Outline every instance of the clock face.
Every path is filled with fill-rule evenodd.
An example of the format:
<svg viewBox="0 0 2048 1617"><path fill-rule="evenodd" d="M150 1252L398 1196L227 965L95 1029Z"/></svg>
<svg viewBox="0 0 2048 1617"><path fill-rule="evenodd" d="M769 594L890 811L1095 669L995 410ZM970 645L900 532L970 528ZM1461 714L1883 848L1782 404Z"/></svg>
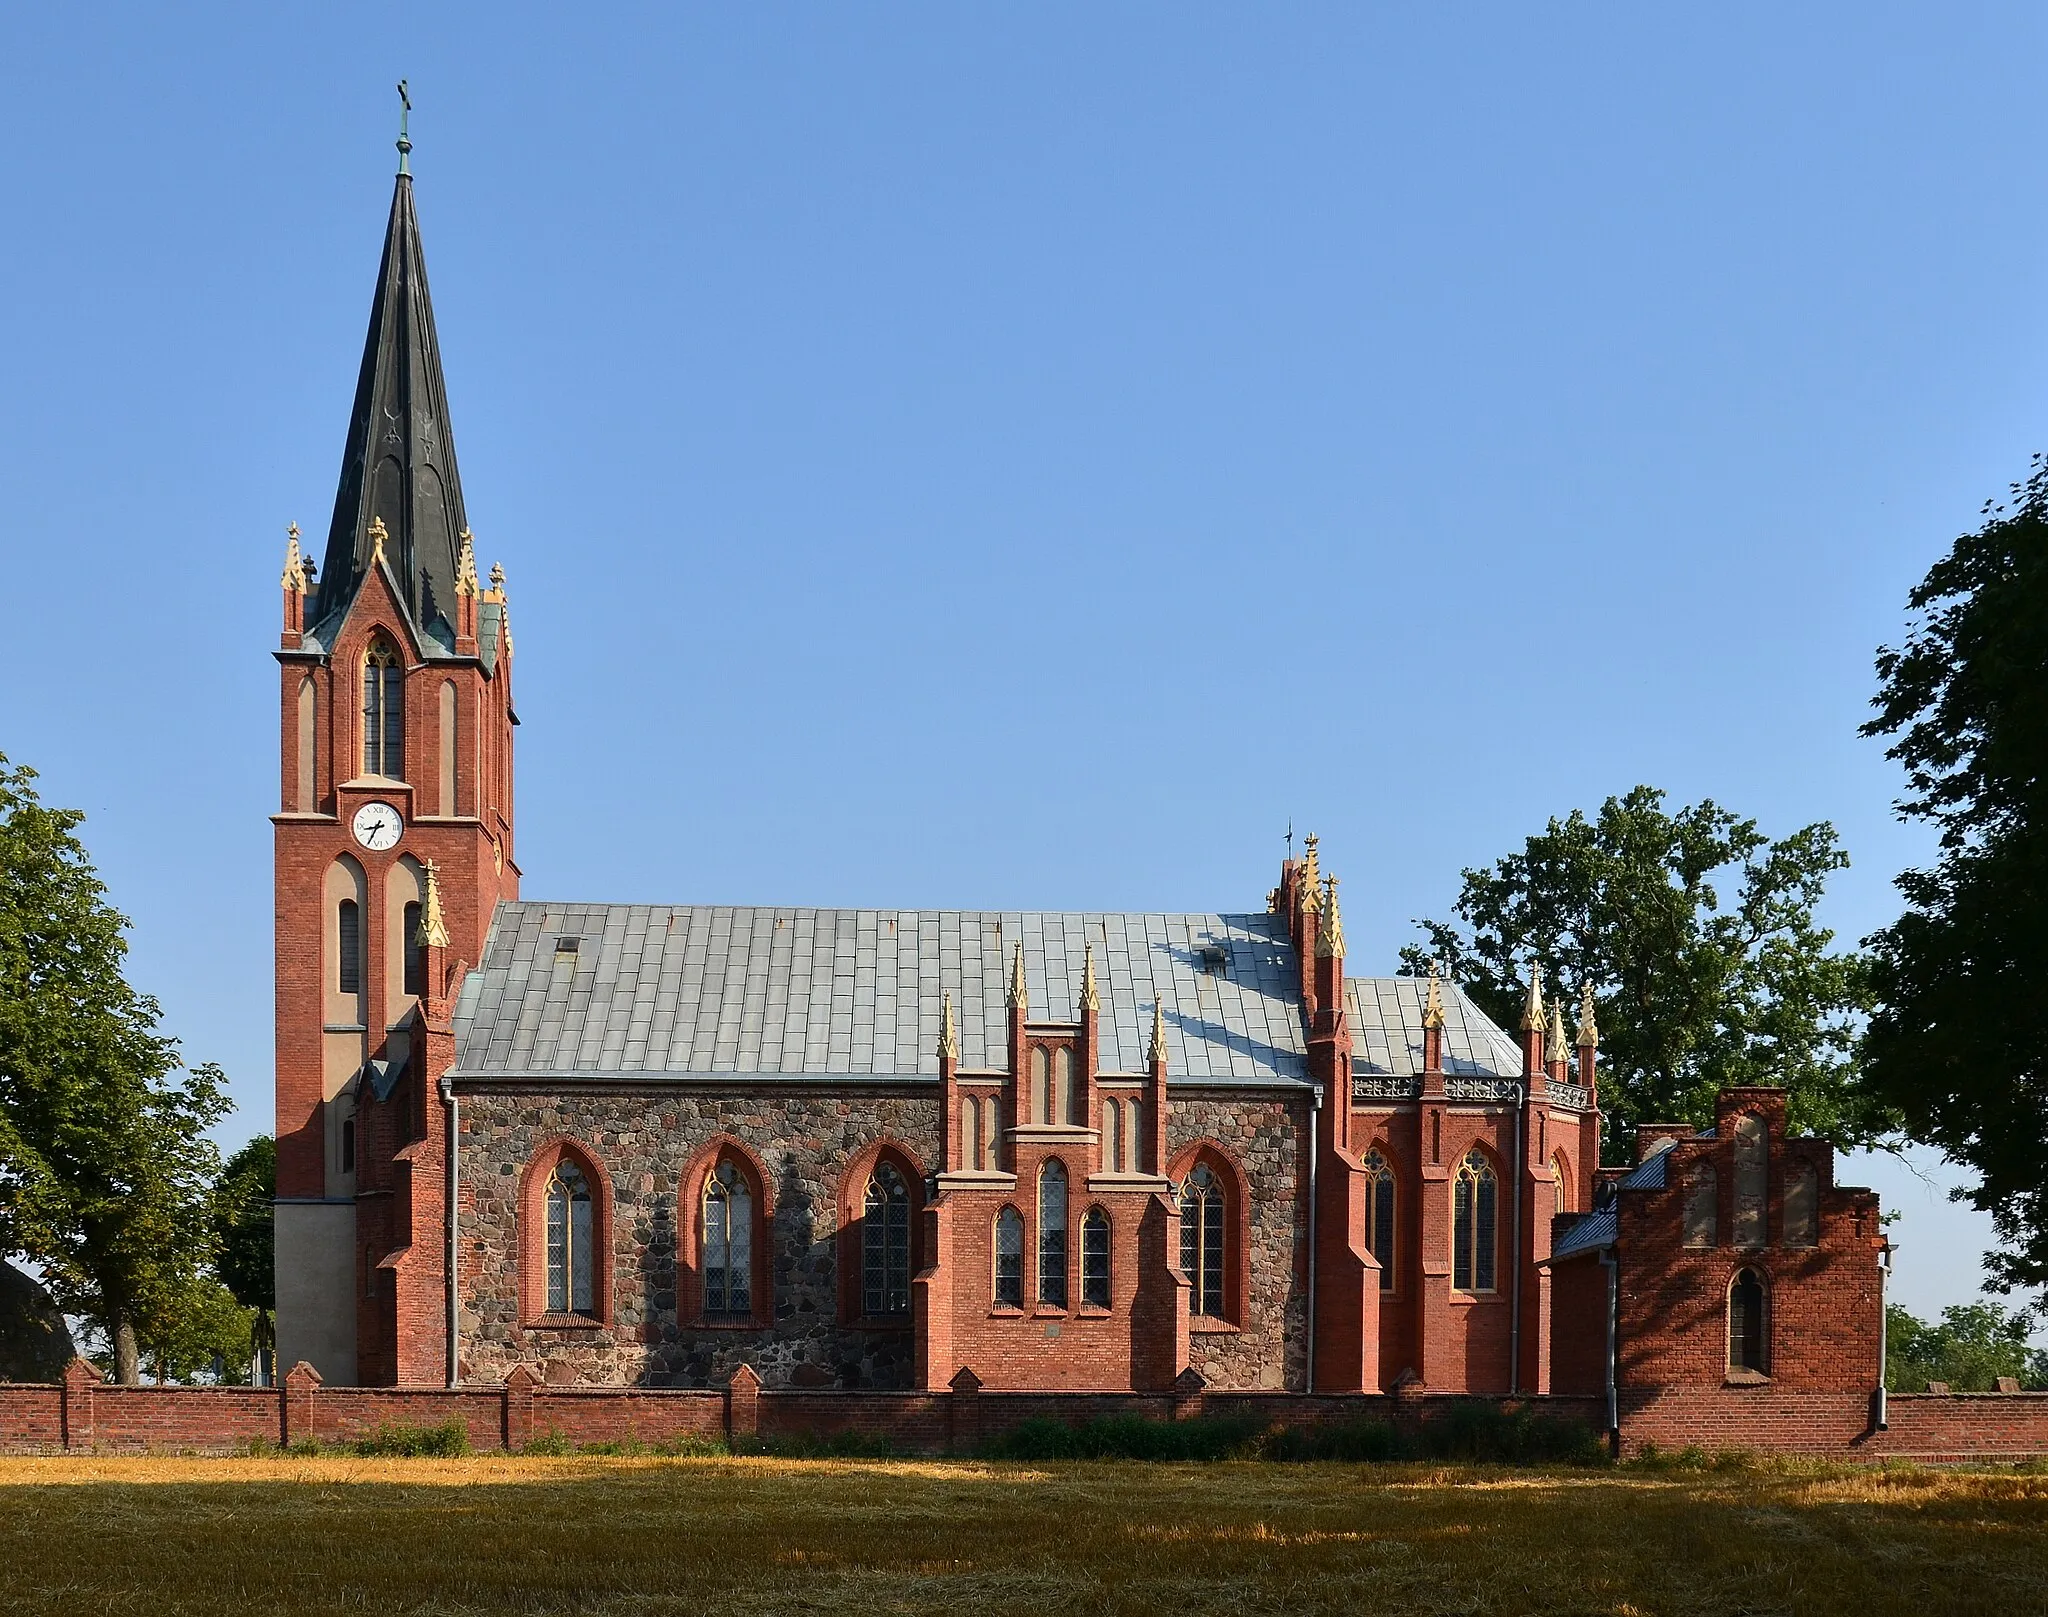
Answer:
<svg viewBox="0 0 2048 1617"><path fill-rule="evenodd" d="M388 803L374 801L365 804L356 812L352 824L354 836L364 848L373 851L381 851L394 847L402 833L402 820L398 811Z"/></svg>

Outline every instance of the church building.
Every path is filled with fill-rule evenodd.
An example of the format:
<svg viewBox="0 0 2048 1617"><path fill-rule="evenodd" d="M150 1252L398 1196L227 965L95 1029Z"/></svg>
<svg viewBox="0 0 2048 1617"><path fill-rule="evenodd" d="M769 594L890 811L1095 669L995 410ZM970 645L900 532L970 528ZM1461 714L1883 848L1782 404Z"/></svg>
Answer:
<svg viewBox="0 0 2048 1617"><path fill-rule="evenodd" d="M515 659L504 571L480 575L465 510L404 142L329 531L318 566L292 530L283 577L276 875L278 1353L338 1385L497 1383L518 1365L553 1383L713 1387L747 1364L768 1388L1065 1390L1539 1394L1669 1386L1875 1386L1882 1295L1875 1197L1835 1186L1828 1147L1785 1137L1782 1093L1731 1090L1715 1129L1643 1130L1641 1166L1600 1169L1599 1035L1591 997L1568 1009L1532 979L1519 1028L1503 1031L1448 980L1348 973L1339 883L1313 839L1248 906L1170 914L869 910L584 903L522 897L515 814Z"/></svg>

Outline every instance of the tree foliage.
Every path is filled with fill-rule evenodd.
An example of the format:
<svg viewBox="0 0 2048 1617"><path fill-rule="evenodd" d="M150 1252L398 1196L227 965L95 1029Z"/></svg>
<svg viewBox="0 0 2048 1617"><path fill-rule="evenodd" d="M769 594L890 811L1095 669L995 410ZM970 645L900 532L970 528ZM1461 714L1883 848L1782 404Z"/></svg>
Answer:
<svg viewBox="0 0 2048 1617"><path fill-rule="evenodd" d="M211 1258L211 1189L219 1158L205 1131L228 1110L217 1067L182 1068L175 1041L158 1032L159 1006L124 979L126 920L113 909L78 837L79 812L45 807L34 792L34 772L0 758L0 1253L22 1253L40 1266L48 1289L67 1313L93 1320L111 1344L121 1380L138 1379L138 1337L162 1330Z"/></svg>
<svg viewBox="0 0 2048 1617"><path fill-rule="evenodd" d="M1956 1193L1990 1215L2002 1249L1988 1260L1992 1286L2048 1288L2048 466L2040 459L2006 504L1987 504L1981 528L1958 538L1909 595L1910 626L1903 648L1879 651L1877 713L1863 733L1894 738L1887 754L1905 766L1910 793L1896 804L1901 816L1931 823L1940 835L1936 864L1897 878L1907 908L1895 923L1868 939L1879 1006L1869 1029L1865 1067L1874 1090L1903 1113L1911 1131L1978 1175L1976 1187Z"/></svg>
<svg viewBox="0 0 2048 1617"><path fill-rule="evenodd" d="M1518 1027L1532 962L1552 992L1594 990L1600 1033L1600 1093L1611 1156L1619 1156L1625 1131L1645 1121L1712 1122L1716 1092L1725 1085L1769 1083L1786 1087L1791 1126L1842 1145L1869 1144L1893 1131L1897 1119L1870 1102L1857 1083L1855 1051L1868 996L1864 961L1840 950L1814 916L1828 875L1849 863L1830 824L1816 823L1773 842L1748 820L1707 801L1668 812L1664 792L1641 786L1605 801L1592 819L1577 809L1489 868L1465 870L1453 922L1422 920L1428 944L1402 950L1403 969L1421 973L1433 957L1502 1027Z"/></svg>
<svg viewBox="0 0 2048 1617"><path fill-rule="evenodd" d="M276 1151L274 1138L260 1134L232 1155L224 1166L214 1192L214 1226L217 1274L237 1303L250 1312L253 1348L267 1352L274 1344L275 1283L274 1274L274 1203L276 1172Z"/></svg>
<svg viewBox="0 0 2048 1617"><path fill-rule="evenodd" d="M1938 1323L1923 1322L1897 1303L1886 1308L1886 1387L1894 1392L1919 1392L1931 1382L1946 1383L1954 1392L1991 1392L2000 1376L2016 1378L2027 1391L2048 1391L2048 1349L2034 1349L2029 1344L2030 1315L2008 1312L1994 1302L1946 1307Z"/></svg>

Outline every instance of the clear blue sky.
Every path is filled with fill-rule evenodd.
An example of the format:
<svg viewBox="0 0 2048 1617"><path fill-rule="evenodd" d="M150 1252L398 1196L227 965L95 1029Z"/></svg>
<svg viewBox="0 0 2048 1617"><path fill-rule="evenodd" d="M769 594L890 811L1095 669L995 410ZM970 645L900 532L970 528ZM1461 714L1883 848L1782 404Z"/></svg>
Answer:
<svg viewBox="0 0 2048 1617"><path fill-rule="evenodd" d="M1355 970L1389 970L1415 916L1448 908L1460 868L1504 853L1548 816L1643 782L1724 801L1779 833L1829 818L1855 856L1827 911L1848 940L1890 918L1892 875L1927 843L1890 819L1895 771L1855 733L1909 585L2048 439L2048 211L2041 207L2048 13L2037 7L1742 7L1650 17L1512 6L366 6L13 7L0 23L7 252L0 254L0 750L41 770L49 799L87 809L89 844L134 928L134 968L194 1057L222 1060L242 1105L232 1138L270 1126L270 834L276 786L277 576L286 521L324 537L391 181L396 78L412 80L418 193L471 524L508 573L519 651L521 848L529 895L608 899L1089 908L1257 907L1289 825L1316 829L1344 887ZM1981 1227L1891 1164L1867 1173L1904 1212L1899 1294L1923 1311L1973 1295Z"/></svg>

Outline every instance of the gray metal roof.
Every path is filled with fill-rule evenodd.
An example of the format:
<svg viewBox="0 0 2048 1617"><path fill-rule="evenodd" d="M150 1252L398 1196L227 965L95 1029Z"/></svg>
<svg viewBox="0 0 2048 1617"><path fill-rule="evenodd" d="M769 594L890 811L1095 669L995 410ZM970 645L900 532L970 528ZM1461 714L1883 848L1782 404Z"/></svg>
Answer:
<svg viewBox="0 0 2048 1617"><path fill-rule="evenodd" d="M1012 949L1023 941L1030 1018L1075 1019L1086 944L1095 945L1103 1071L1143 1071L1155 998L1162 1002L1172 1079L1286 1083L1306 1080L1296 957L1280 918L1265 914L1087 914L526 903L499 907L480 968L465 980L456 1013L457 1075L598 1077L632 1075L934 1077L943 991L953 993L964 1070L1007 1065L1006 989ZM1215 968L1202 955L1210 943L1224 954ZM573 954L557 949L565 936L580 940Z"/></svg>
<svg viewBox="0 0 2048 1617"><path fill-rule="evenodd" d="M1612 1207L1584 1215L1575 1222L1553 1249L1550 1260L1554 1262L1614 1245L1618 1238L1618 1215Z"/></svg>
<svg viewBox="0 0 2048 1617"><path fill-rule="evenodd" d="M1641 1189L1660 1190L1667 1189L1670 1143L1665 1144L1615 1183L1616 1191Z"/></svg>
<svg viewBox="0 0 2048 1617"><path fill-rule="evenodd" d="M1419 1072L1423 1064L1423 1010L1427 979L1407 976L1346 979L1347 1005L1353 1045L1353 1071L1358 1075L1407 1077ZM1445 1019L1442 1060L1448 1075L1511 1078L1520 1074L1524 1065L1520 1048L1454 984L1441 983Z"/></svg>

